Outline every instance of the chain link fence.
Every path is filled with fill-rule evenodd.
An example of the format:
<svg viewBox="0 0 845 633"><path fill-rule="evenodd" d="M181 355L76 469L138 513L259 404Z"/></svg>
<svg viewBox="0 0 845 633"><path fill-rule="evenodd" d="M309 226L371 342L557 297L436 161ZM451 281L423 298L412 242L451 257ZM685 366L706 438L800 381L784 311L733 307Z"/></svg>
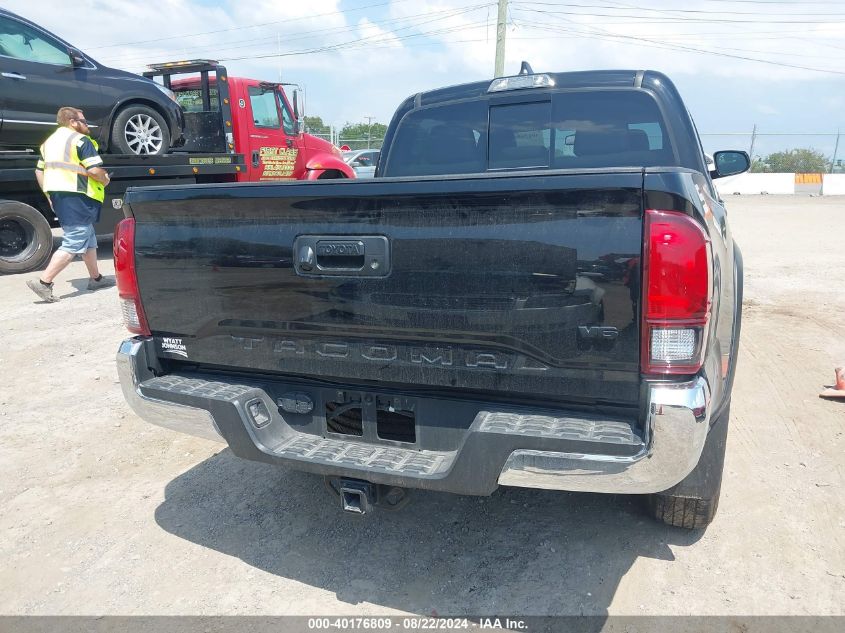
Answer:
<svg viewBox="0 0 845 633"><path fill-rule="evenodd" d="M809 133L803 132L769 132L755 126L751 130L744 132L704 132L700 134L705 152L712 155L715 151L731 149L747 151L753 160L762 160L773 153L798 149L811 149L819 152L826 157L825 171L829 173L845 173L845 142L839 130L828 132ZM372 148L380 149L384 139L379 137L363 138L349 138L343 137L329 130L322 130L318 132L308 131L313 135L329 141L340 147L346 145L352 150Z"/></svg>
<svg viewBox="0 0 845 633"><path fill-rule="evenodd" d="M798 149L808 149L816 151L823 155L826 163L824 171L828 173L845 173L845 142L839 130L828 132L770 132L755 126L746 132L704 132L700 133L705 152L710 154L719 150L744 150L755 160L763 161L768 156L777 152L785 152Z"/></svg>
<svg viewBox="0 0 845 633"><path fill-rule="evenodd" d="M308 131L310 135L329 141L339 147L346 145L352 150L365 149L380 149L384 139L381 137L361 138L349 138L341 136L337 134L333 134L329 131L319 131L321 132Z"/></svg>

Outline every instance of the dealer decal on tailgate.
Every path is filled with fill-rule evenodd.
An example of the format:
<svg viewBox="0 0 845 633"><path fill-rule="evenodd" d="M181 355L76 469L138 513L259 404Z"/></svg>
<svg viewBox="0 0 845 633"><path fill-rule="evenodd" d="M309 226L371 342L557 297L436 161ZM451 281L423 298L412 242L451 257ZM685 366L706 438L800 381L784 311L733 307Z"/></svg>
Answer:
<svg viewBox="0 0 845 633"><path fill-rule="evenodd" d="M182 342L182 338L171 338L165 337L161 339L161 348L163 353L168 353L180 356L186 358L188 357L186 346Z"/></svg>

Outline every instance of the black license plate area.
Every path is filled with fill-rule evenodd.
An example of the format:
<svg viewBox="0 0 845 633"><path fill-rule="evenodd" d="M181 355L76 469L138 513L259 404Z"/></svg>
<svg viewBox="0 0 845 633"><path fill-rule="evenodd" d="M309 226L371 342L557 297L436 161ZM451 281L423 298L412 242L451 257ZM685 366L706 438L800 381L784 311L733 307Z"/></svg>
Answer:
<svg viewBox="0 0 845 633"><path fill-rule="evenodd" d="M417 408L415 400L411 398L354 392L338 391L324 403L326 433L356 437L371 441L396 442L406 444L417 444L417 426L416 422Z"/></svg>

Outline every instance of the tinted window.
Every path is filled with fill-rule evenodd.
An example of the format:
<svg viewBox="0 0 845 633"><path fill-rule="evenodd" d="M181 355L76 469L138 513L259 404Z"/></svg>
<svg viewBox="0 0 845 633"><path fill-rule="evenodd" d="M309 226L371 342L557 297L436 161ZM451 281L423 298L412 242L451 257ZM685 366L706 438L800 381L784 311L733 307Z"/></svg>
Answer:
<svg viewBox="0 0 845 633"><path fill-rule="evenodd" d="M575 168L677 165L657 103L647 93L631 90L556 92L549 101L498 104L481 101L438 106L412 112L400 123L383 176L473 173L477 171L528 168ZM489 152L487 147L489 113Z"/></svg>
<svg viewBox="0 0 845 633"><path fill-rule="evenodd" d="M281 103L282 109L283 123L284 131L287 135L292 136L295 134L294 118L284 99L280 95L279 99Z"/></svg>
<svg viewBox="0 0 845 633"><path fill-rule="evenodd" d="M551 109L550 102L493 106L490 109L489 169L500 169L534 167L548 167L550 156L550 140L549 125Z"/></svg>
<svg viewBox="0 0 845 633"><path fill-rule="evenodd" d="M367 166L365 167L373 166L377 163L378 159L379 152L375 151L370 152L364 152L358 155L354 158L354 162L358 162L362 166Z"/></svg>
<svg viewBox="0 0 845 633"><path fill-rule="evenodd" d="M67 65L71 63L69 53L63 45L49 38L42 33L23 24L4 17L0 16L0 55L11 57L32 62Z"/></svg>
<svg viewBox="0 0 845 633"><path fill-rule="evenodd" d="M674 165L675 161L669 142L662 116L654 100L644 91L615 91L560 93L553 98L550 128L553 143L552 166L557 168Z"/></svg>
<svg viewBox="0 0 845 633"><path fill-rule="evenodd" d="M456 174L484 171L486 167L487 103L483 100L459 104L453 104L417 110L410 113L403 119L397 130L383 175L388 176Z"/></svg>
<svg viewBox="0 0 845 633"><path fill-rule="evenodd" d="M279 112L277 107L276 94L274 91L265 91L259 88L249 87L248 92L253 116L254 124L259 127L265 127L280 128Z"/></svg>

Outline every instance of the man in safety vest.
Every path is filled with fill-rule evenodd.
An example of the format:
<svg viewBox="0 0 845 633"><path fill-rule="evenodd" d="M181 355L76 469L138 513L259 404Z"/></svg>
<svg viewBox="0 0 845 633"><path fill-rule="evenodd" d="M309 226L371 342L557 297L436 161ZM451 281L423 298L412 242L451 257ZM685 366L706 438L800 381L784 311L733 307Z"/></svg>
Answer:
<svg viewBox="0 0 845 633"><path fill-rule="evenodd" d="M101 276L97 263L97 243L93 225L99 220L105 189L111 179L102 167L102 158L98 155L96 142L88 136L90 131L82 111L71 107L62 107L57 114L58 129L40 146L41 157L35 172L40 187L44 191L63 230L62 244L54 254L40 279L27 281L27 286L46 302L54 302L60 299L53 294L53 279L80 254L89 272L88 291L115 285L114 281Z"/></svg>

